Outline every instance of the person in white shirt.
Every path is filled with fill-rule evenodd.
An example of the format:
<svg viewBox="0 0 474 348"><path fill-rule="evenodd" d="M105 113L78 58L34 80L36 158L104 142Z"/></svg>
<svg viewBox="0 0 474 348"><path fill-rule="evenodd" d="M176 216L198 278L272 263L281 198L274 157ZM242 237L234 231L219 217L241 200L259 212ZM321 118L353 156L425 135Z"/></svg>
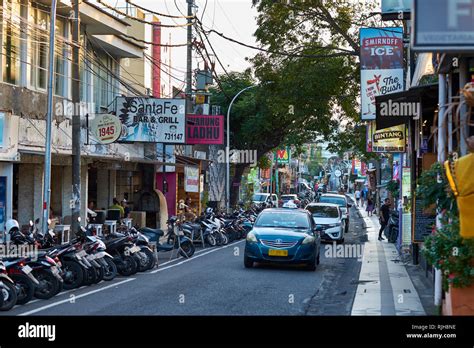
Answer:
<svg viewBox="0 0 474 348"><path fill-rule="evenodd" d="M355 192L356 203L358 207L359 206L360 206L359 202L360 203L361 194L360 190L357 189Z"/></svg>

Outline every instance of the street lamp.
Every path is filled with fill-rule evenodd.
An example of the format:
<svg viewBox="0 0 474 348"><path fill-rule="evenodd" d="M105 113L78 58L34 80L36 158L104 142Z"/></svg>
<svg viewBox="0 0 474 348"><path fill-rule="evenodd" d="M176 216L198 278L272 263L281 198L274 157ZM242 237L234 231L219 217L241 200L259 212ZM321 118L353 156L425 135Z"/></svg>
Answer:
<svg viewBox="0 0 474 348"><path fill-rule="evenodd" d="M245 91L258 86L259 85L252 85L243 89L236 94L232 100L228 108L227 113L227 124L226 131L227 129L226 148L226 204L226 210L229 214L230 210L230 160L228 156L230 152L230 114L232 106L237 97ZM273 81L269 81L266 84L274 82Z"/></svg>

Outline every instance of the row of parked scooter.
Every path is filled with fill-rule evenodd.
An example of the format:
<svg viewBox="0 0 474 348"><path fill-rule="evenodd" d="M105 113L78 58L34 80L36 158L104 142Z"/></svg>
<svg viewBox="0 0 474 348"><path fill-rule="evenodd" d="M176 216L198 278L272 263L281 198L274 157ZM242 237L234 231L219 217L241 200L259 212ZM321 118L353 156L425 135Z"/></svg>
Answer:
<svg viewBox="0 0 474 348"><path fill-rule="evenodd" d="M29 231L21 231L17 220L7 220L6 228L11 240L9 245L37 247L33 254L20 257L7 257L0 260L0 311L10 310L13 306L26 304L34 297L41 299L49 299L62 291L112 280L118 275L128 276L154 268L157 264L157 252L168 252L176 250L183 258L192 257L195 251L194 243L200 243L203 247L210 246L224 245L238 239L245 238L247 233L251 228L259 210L255 208L247 211L240 210L228 215L215 212L208 207L203 215L193 221L180 222L176 217L171 217L167 222L168 228L167 232L157 229L119 226L119 232L108 233L104 236L98 236L94 227L81 227L70 242L58 245L55 233L50 229L45 235L37 227L39 220L31 221Z"/></svg>

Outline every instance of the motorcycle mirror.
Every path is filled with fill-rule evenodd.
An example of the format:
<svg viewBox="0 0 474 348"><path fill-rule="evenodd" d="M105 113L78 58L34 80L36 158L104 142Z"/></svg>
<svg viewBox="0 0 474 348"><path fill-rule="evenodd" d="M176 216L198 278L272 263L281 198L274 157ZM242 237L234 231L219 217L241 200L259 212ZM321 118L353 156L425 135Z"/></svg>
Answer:
<svg viewBox="0 0 474 348"><path fill-rule="evenodd" d="M30 227L34 226L33 225L33 221L31 219L29 222Z"/></svg>

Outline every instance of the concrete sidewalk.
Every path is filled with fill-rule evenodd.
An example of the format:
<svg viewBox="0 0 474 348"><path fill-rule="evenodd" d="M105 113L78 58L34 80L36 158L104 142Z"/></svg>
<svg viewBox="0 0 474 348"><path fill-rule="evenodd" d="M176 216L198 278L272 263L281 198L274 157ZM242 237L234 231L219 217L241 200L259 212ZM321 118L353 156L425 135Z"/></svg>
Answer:
<svg viewBox="0 0 474 348"><path fill-rule="evenodd" d="M398 252L394 244L383 241L378 241L378 233L380 226L377 215L369 217L364 207L356 207L364 220L366 226L368 241L365 243L361 270L357 290L352 309L351 315L426 315L418 294L411 280L403 263L400 261Z"/></svg>

